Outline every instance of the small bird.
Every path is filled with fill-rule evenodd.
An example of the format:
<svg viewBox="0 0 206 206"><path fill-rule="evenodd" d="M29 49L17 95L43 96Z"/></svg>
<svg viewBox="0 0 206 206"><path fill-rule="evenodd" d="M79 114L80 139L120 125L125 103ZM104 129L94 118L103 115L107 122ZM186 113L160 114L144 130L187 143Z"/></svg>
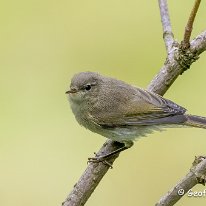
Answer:
<svg viewBox="0 0 206 206"><path fill-rule="evenodd" d="M78 123L88 129L105 137L124 144L124 146L116 151L101 157L92 159L104 159L112 155L129 148L133 145L133 141L150 133L156 130L160 131L165 128L171 128L187 126L188 127L197 127L206 129L206 118L203 117L186 114L186 109L167 99L166 99L159 95L141 88L130 85L120 80L104 76L94 72L82 72L75 75L74 76L71 81L70 88L66 93L68 97L72 110Z"/></svg>

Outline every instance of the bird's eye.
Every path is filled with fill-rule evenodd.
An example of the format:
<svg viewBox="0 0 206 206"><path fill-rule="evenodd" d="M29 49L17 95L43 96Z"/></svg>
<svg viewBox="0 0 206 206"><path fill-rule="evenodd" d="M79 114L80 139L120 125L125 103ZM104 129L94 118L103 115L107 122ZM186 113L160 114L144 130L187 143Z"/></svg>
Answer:
<svg viewBox="0 0 206 206"><path fill-rule="evenodd" d="M89 91L91 88L91 84L90 86L89 84L85 86L85 90Z"/></svg>

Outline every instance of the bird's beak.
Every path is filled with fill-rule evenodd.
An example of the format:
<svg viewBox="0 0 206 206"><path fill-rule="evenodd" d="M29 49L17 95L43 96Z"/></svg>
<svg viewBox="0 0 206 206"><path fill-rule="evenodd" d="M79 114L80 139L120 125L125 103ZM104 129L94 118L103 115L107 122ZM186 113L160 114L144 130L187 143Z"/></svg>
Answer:
<svg viewBox="0 0 206 206"><path fill-rule="evenodd" d="M77 89L72 89L67 91L66 90L65 94L70 94L78 92L77 91Z"/></svg>

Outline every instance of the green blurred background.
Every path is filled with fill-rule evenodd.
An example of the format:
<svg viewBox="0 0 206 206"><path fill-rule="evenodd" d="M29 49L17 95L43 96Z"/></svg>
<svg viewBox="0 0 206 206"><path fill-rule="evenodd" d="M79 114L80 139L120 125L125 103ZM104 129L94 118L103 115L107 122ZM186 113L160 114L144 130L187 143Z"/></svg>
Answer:
<svg viewBox="0 0 206 206"><path fill-rule="evenodd" d="M108 76L112 76L145 88L163 64L166 56L162 35L162 31L157 1L123 0L86 1L70 0L18 0L0 0L0 21L1 27L0 38L0 128L0 205L5 206L15 205L20 206L56 206L61 204L87 166L87 158L93 156L93 152L97 151L104 142L104 138L79 126L74 118L65 95L72 76L79 71L96 71ZM109 171L86 204L90 206L152 205L180 179L189 169L195 155L204 155L206 151L206 131L199 129L170 129L162 133L156 133L138 141L133 148L123 153L114 164L114 169ZM206 116L206 97L205 93L206 79L206 55L204 54L184 75L180 76L165 96L187 108L190 113ZM182 40L184 27L193 4L194 0L185 1L171 0L169 6L175 39ZM193 38L205 29L206 5L202 2L194 25ZM193 198L185 197L176 205L205 205L205 198ZM202 191L204 186L196 186L193 190Z"/></svg>

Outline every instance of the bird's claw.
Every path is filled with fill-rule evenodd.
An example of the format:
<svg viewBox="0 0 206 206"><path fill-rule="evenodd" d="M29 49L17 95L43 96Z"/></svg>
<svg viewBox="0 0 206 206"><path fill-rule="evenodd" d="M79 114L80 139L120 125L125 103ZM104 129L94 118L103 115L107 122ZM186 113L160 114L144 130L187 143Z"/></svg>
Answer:
<svg viewBox="0 0 206 206"><path fill-rule="evenodd" d="M110 170L111 169L113 168L112 164L107 161L104 157L91 157L90 159L89 157L87 163L97 163L101 162L106 165L109 166ZM95 154L96 156L96 153Z"/></svg>

